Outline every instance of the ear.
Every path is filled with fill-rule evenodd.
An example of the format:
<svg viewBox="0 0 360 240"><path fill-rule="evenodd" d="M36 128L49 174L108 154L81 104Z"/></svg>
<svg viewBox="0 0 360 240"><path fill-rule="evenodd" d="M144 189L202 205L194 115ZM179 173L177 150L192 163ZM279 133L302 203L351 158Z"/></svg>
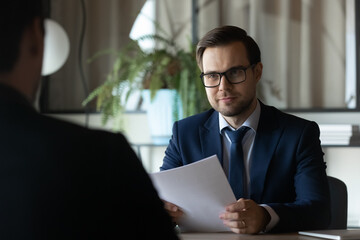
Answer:
<svg viewBox="0 0 360 240"><path fill-rule="evenodd" d="M42 59L44 48L44 30L43 21L38 17L36 18L35 18L29 28L30 52L33 55L37 57L41 57Z"/></svg>
<svg viewBox="0 0 360 240"><path fill-rule="evenodd" d="M258 62L254 68L254 73L255 79L257 83L260 81L262 74L263 64L260 62Z"/></svg>

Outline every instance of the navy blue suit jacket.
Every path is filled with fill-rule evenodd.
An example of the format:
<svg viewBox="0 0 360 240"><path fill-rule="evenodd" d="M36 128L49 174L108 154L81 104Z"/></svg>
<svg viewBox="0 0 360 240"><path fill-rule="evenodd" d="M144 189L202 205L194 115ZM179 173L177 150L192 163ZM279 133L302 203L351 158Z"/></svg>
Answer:
<svg viewBox="0 0 360 240"><path fill-rule="evenodd" d="M280 218L279 222L272 231L276 232L295 231L309 229L322 229L328 226L330 219L329 194L326 172L326 165L323 159L323 154L319 138L319 129L317 123L284 113L273 107L267 106L261 103L261 113L252 153L252 166L250 170L250 198L259 204L266 204L273 208ZM222 163L223 150L219 126L219 114L212 109L206 112L186 118L175 123L173 127L173 135L166 152L161 170L170 169L191 163L216 154Z"/></svg>

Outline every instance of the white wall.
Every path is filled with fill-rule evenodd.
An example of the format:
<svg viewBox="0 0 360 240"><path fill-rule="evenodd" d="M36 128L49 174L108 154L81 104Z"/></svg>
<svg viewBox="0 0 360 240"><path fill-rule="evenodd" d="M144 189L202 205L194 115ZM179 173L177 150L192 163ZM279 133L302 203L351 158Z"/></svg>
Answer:
<svg viewBox="0 0 360 240"><path fill-rule="evenodd" d="M359 160L360 152L360 148L348 147L340 147L338 148L324 148L325 156L325 160L327 164L327 172L329 176L333 176L338 178L344 181L347 186L348 190L348 226L360 226L360 193L359 189L360 181L360 158Z"/></svg>
<svg viewBox="0 0 360 240"><path fill-rule="evenodd" d="M324 158L327 164L327 171L328 175L336 177L344 181L348 188L348 225L352 227L360 227L360 193L359 189L360 179L360 146L358 147L324 147L323 149L325 154ZM126 131L124 133L127 137L130 143L138 144L141 143L150 143L151 139L148 127L146 114L142 113L125 114L124 124ZM358 125L360 122L360 113L293 113L306 119L317 121L318 124L337 124L337 123ZM162 146L153 148L145 146L141 148L140 155L145 169L149 172L159 171L166 147ZM111 130L111 121L105 127L101 125L101 114L90 114L89 127ZM84 125L85 119L84 114L62 114L53 116ZM135 151L139 150L134 148Z"/></svg>

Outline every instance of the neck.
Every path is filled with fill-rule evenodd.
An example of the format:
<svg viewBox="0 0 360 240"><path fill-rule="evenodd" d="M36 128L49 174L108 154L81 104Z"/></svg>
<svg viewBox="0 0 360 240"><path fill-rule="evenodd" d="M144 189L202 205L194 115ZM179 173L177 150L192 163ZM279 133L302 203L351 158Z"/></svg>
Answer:
<svg viewBox="0 0 360 240"><path fill-rule="evenodd" d="M7 73L3 74L0 74L0 83L10 87L14 89L24 96L27 100L29 103L33 104L35 99L35 95L36 91L33 88L33 83L24 81L20 81L22 80L21 76L17 77L12 73Z"/></svg>
<svg viewBox="0 0 360 240"><path fill-rule="evenodd" d="M258 103L257 104L257 100L255 97L254 101L251 102L247 108L243 110L240 114L233 116L223 116L226 121L227 121L229 125L235 129L238 129L249 117L255 110Z"/></svg>

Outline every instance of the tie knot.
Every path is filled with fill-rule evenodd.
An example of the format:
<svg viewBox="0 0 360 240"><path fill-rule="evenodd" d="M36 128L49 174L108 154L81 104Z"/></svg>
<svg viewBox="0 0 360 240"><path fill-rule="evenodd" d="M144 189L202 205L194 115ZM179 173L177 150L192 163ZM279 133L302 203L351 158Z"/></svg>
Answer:
<svg viewBox="0 0 360 240"><path fill-rule="evenodd" d="M234 143L241 142L245 134L250 128L245 126L244 126L239 129L235 131L230 130L232 129L227 128L225 129L232 143Z"/></svg>

